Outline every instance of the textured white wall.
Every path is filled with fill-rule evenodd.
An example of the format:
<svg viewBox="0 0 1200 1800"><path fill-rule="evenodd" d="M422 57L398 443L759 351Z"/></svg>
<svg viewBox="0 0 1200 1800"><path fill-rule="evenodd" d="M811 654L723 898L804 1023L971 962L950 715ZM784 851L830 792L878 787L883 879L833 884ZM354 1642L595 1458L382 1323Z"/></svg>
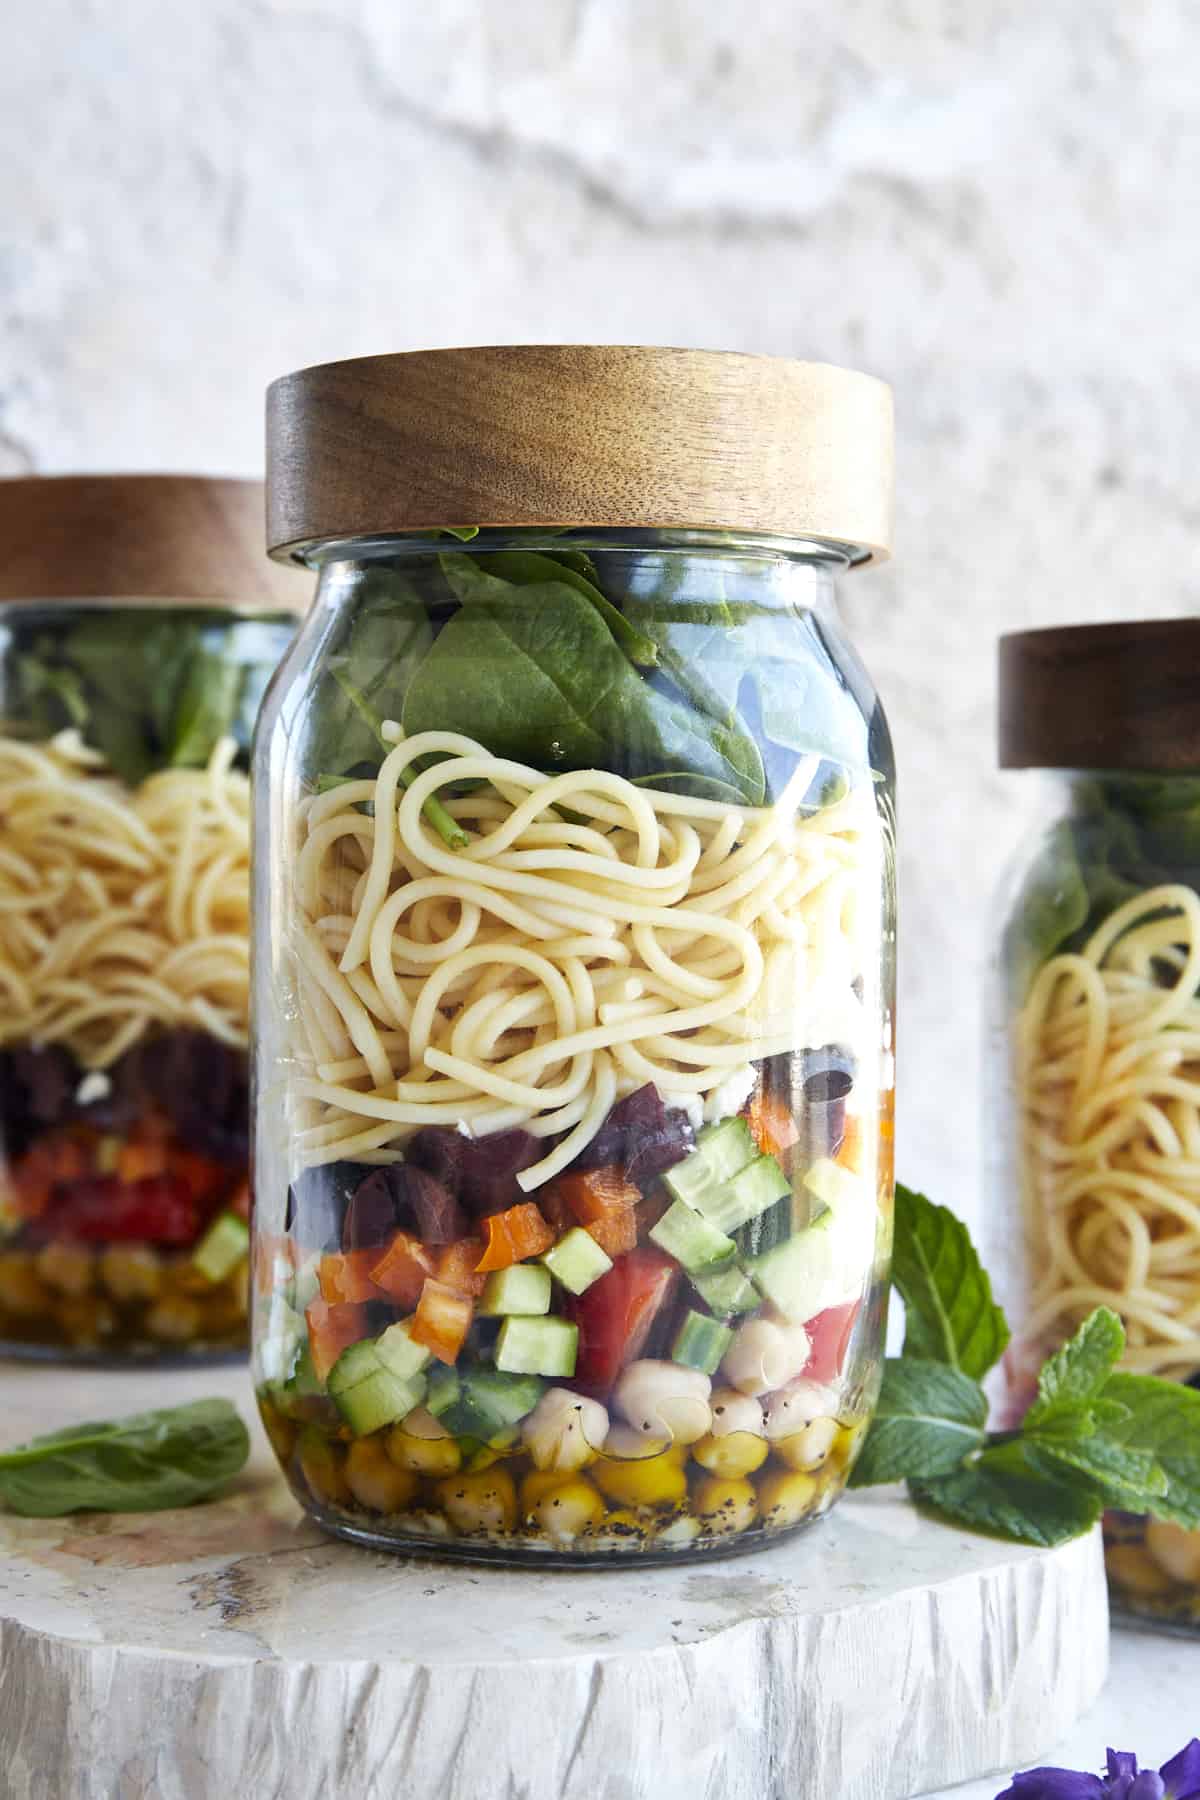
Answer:
<svg viewBox="0 0 1200 1800"><path fill-rule="evenodd" d="M1200 591L1200 454L1199 12L1191 0L843 0L839 6L714 0L236 0L17 1L0 63L0 470L195 466L252 473L260 463L260 389L275 372L332 356L472 341L587 339L746 348L857 363L895 383L900 431L898 557L890 570L852 581L847 611L892 715L901 766L903 965L901 1169L969 1210L977 1190L978 998L989 892L1018 814L991 758L993 640L999 629L1064 620L1194 611Z"/></svg>

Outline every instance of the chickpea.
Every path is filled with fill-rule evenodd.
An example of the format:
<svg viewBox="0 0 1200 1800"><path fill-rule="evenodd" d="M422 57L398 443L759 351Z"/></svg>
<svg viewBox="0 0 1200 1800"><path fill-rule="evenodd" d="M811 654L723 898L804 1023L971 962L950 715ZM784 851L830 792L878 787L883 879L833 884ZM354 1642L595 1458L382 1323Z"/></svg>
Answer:
<svg viewBox="0 0 1200 1800"><path fill-rule="evenodd" d="M655 1455L627 1459L605 1455L592 1467L591 1474L596 1485L607 1498L627 1507L670 1508L682 1506L687 1499L687 1481L679 1456L665 1447Z"/></svg>
<svg viewBox="0 0 1200 1800"><path fill-rule="evenodd" d="M818 1418L793 1435L776 1440L772 1446L776 1454L790 1469L813 1474L828 1462L838 1439L840 1428L836 1419Z"/></svg>
<svg viewBox="0 0 1200 1800"><path fill-rule="evenodd" d="M558 1470L535 1470L527 1473L522 1479L519 1491L519 1509L521 1520L530 1522L537 1506L545 1495L563 1482L564 1474Z"/></svg>
<svg viewBox="0 0 1200 1800"><path fill-rule="evenodd" d="M96 1296L82 1295L77 1297L65 1297L58 1301L55 1312L64 1333L73 1344L86 1346L96 1344L115 1331L117 1323L115 1311L107 1300Z"/></svg>
<svg viewBox="0 0 1200 1800"><path fill-rule="evenodd" d="M438 1501L453 1526L463 1534L509 1532L515 1527L517 1507L515 1486L511 1475L505 1467L497 1466L485 1471L452 1475L438 1482L436 1492Z"/></svg>
<svg viewBox="0 0 1200 1800"><path fill-rule="evenodd" d="M46 1312L52 1306L52 1296L36 1272L33 1258L29 1253L16 1251L0 1254L0 1306L16 1316L33 1317Z"/></svg>
<svg viewBox="0 0 1200 1800"><path fill-rule="evenodd" d="M296 1427L267 1397L260 1395L258 1403L264 1429L275 1453L281 1462L287 1464L295 1444Z"/></svg>
<svg viewBox="0 0 1200 1800"><path fill-rule="evenodd" d="M521 1436L538 1470L571 1471L581 1469L594 1461L608 1434L609 1420L607 1411L599 1402L563 1388L547 1389L523 1424Z"/></svg>
<svg viewBox="0 0 1200 1800"><path fill-rule="evenodd" d="M589 1539L590 1546L598 1549L627 1550L642 1546L647 1537L647 1523L630 1509L614 1509L604 1517L601 1528L594 1530Z"/></svg>
<svg viewBox="0 0 1200 1800"><path fill-rule="evenodd" d="M762 1437L765 1430L762 1404L756 1397L744 1395L731 1388L715 1390L711 1397L712 1424L710 1433L715 1437L738 1433L747 1433Z"/></svg>
<svg viewBox="0 0 1200 1800"><path fill-rule="evenodd" d="M759 1481L758 1492L759 1506L764 1524L769 1528L775 1529L797 1524L812 1512L819 1492L818 1484L811 1476L802 1472L773 1471Z"/></svg>
<svg viewBox="0 0 1200 1800"><path fill-rule="evenodd" d="M146 1313L145 1326L151 1337L172 1342L187 1342L199 1336L202 1324L202 1311L196 1301L182 1296L165 1295Z"/></svg>
<svg viewBox="0 0 1200 1800"><path fill-rule="evenodd" d="M745 1432L735 1432L720 1436L711 1433L692 1446L692 1455L696 1462L712 1474L728 1478L744 1477L758 1469L766 1459L770 1448L764 1437Z"/></svg>
<svg viewBox="0 0 1200 1800"><path fill-rule="evenodd" d="M618 1380L613 1397L617 1409L632 1427L650 1437L665 1437L679 1444L691 1444L707 1434L711 1425L709 1401L711 1382L705 1373L670 1362L647 1359L631 1363Z"/></svg>
<svg viewBox="0 0 1200 1800"><path fill-rule="evenodd" d="M95 1269L94 1254L85 1246L63 1242L47 1244L38 1254L36 1265L38 1274L47 1285L61 1293L74 1297L79 1297L89 1292L93 1284Z"/></svg>
<svg viewBox="0 0 1200 1800"><path fill-rule="evenodd" d="M461 1454L457 1442L440 1422L425 1407L417 1407L390 1430L386 1440L386 1453L398 1467L416 1474L438 1477L451 1475L460 1468Z"/></svg>
<svg viewBox="0 0 1200 1800"><path fill-rule="evenodd" d="M351 1444L346 1457L345 1478L351 1494L363 1506L372 1511L389 1514L397 1513L410 1503L418 1487L417 1477L411 1472L397 1466L388 1455L378 1438L362 1438Z"/></svg>
<svg viewBox="0 0 1200 1800"><path fill-rule="evenodd" d="M1131 1543L1108 1546L1105 1557L1107 1571L1110 1579L1117 1589L1142 1598L1169 1598L1174 1590L1173 1578L1152 1559L1143 1546Z"/></svg>
<svg viewBox="0 0 1200 1800"><path fill-rule="evenodd" d="M721 1372L728 1386L743 1394L758 1395L780 1388L803 1372L811 1357L811 1341L803 1326L758 1317L740 1327L721 1365Z"/></svg>
<svg viewBox="0 0 1200 1800"><path fill-rule="evenodd" d="M787 1438L801 1431L816 1420L836 1413L838 1397L834 1389L801 1378L791 1382L770 1397L766 1409L766 1436L773 1440Z"/></svg>
<svg viewBox="0 0 1200 1800"><path fill-rule="evenodd" d="M711 1535L729 1535L742 1532L753 1524L758 1514L758 1495L749 1480L710 1476L698 1483L694 1497L695 1509L704 1531Z"/></svg>
<svg viewBox="0 0 1200 1800"><path fill-rule="evenodd" d="M551 1541L560 1546L569 1546L583 1533L593 1530L605 1518L605 1507L600 1495L588 1480L578 1474L560 1477L556 1485L547 1489L533 1507L534 1522L546 1532Z"/></svg>
<svg viewBox="0 0 1200 1800"><path fill-rule="evenodd" d="M162 1269L160 1259L152 1247L110 1245L102 1251L99 1258L99 1273L102 1284L115 1299L122 1301L153 1299L159 1294L162 1284Z"/></svg>
<svg viewBox="0 0 1200 1800"><path fill-rule="evenodd" d="M301 1434L297 1444L297 1453L300 1471L313 1497L317 1502L332 1506L344 1505L351 1497L345 1474L345 1463L342 1452L314 1427L307 1427Z"/></svg>
<svg viewBox="0 0 1200 1800"><path fill-rule="evenodd" d="M691 1515L681 1514L662 1527L656 1534L656 1542L674 1549L682 1549L692 1544L702 1533L702 1527L699 1519Z"/></svg>
<svg viewBox="0 0 1200 1800"><path fill-rule="evenodd" d="M1200 1588L1200 1531L1187 1529L1171 1522L1152 1519L1147 1526L1145 1537L1146 1548L1157 1565L1181 1585Z"/></svg>

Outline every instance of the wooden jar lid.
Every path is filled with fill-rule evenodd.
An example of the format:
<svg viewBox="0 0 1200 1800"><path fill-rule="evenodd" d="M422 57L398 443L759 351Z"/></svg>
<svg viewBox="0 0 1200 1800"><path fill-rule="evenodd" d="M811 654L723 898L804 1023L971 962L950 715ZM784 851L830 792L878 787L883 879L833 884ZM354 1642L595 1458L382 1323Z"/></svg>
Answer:
<svg viewBox="0 0 1200 1800"><path fill-rule="evenodd" d="M1200 617L1041 629L1004 636L999 641L998 747L1001 767L1162 772L1200 770Z"/></svg>
<svg viewBox="0 0 1200 1800"><path fill-rule="evenodd" d="M263 489L260 482L181 475L70 475L0 479L0 601L79 599L153 599L158 601L213 602L257 610L299 611L308 603L307 584L265 558L262 547Z"/></svg>
<svg viewBox="0 0 1200 1800"><path fill-rule="evenodd" d="M861 561L887 556L891 534L893 427L891 390L876 378L835 367L760 356L683 349L562 345L467 348L375 356L315 366L283 377L269 388L267 409L268 543L274 556L299 556L318 541L467 525L718 529L832 541Z"/></svg>

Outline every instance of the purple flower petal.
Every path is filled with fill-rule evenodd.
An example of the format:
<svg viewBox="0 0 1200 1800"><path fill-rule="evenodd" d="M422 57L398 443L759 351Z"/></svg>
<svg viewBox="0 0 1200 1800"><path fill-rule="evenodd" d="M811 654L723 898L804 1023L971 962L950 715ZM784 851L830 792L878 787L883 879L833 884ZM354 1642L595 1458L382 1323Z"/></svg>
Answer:
<svg viewBox="0 0 1200 1800"><path fill-rule="evenodd" d="M1099 1777L1093 1774L1052 1767L1044 1767L1019 1773L1014 1776L1011 1787L996 1800L1105 1800L1105 1788Z"/></svg>
<svg viewBox="0 0 1200 1800"><path fill-rule="evenodd" d="M1103 1787L1108 1800L1128 1800L1133 1783L1138 1774L1138 1759L1133 1753L1115 1751L1110 1746L1107 1752L1107 1777Z"/></svg>
<svg viewBox="0 0 1200 1800"><path fill-rule="evenodd" d="M1156 1771L1148 1770L1139 1773L1130 1784L1128 1792L1128 1800L1164 1800L1166 1790L1162 1776Z"/></svg>
<svg viewBox="0 0 1200 1800"><path fill-rule="evenodd" d="M1160 1772L1171 1800L1200 1800L1200 1738L1195 1737L1173 1758L1162 1766Z"/></svg>

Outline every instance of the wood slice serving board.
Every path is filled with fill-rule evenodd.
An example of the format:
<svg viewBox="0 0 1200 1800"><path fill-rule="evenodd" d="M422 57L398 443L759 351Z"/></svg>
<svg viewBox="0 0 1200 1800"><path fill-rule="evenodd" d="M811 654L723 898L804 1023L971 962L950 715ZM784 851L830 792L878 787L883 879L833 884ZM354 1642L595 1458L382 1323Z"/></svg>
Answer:
<svg viewBox="0 0 1200 1800"><path fill-rule="evenodd" d="M849 1498L821 1525L764 1553L681 1568L529 1573L389 1558L328 1540L301 1518L256 1431L253 1461L229 1498L176 1513L24 1521L0 1514L0 1793L8 1800L645 1800L887 1800L1027 1762L1062 1734L1097 1695L1106 1673L1107 1613L1098 1540L1086 1539L1049 1554L995 1542L921 1519L895 1491ZM253 1409L242 1370L129 1375L8 1365L0 1375L6 1443L72 1422L223 1391Z"/></svg>

